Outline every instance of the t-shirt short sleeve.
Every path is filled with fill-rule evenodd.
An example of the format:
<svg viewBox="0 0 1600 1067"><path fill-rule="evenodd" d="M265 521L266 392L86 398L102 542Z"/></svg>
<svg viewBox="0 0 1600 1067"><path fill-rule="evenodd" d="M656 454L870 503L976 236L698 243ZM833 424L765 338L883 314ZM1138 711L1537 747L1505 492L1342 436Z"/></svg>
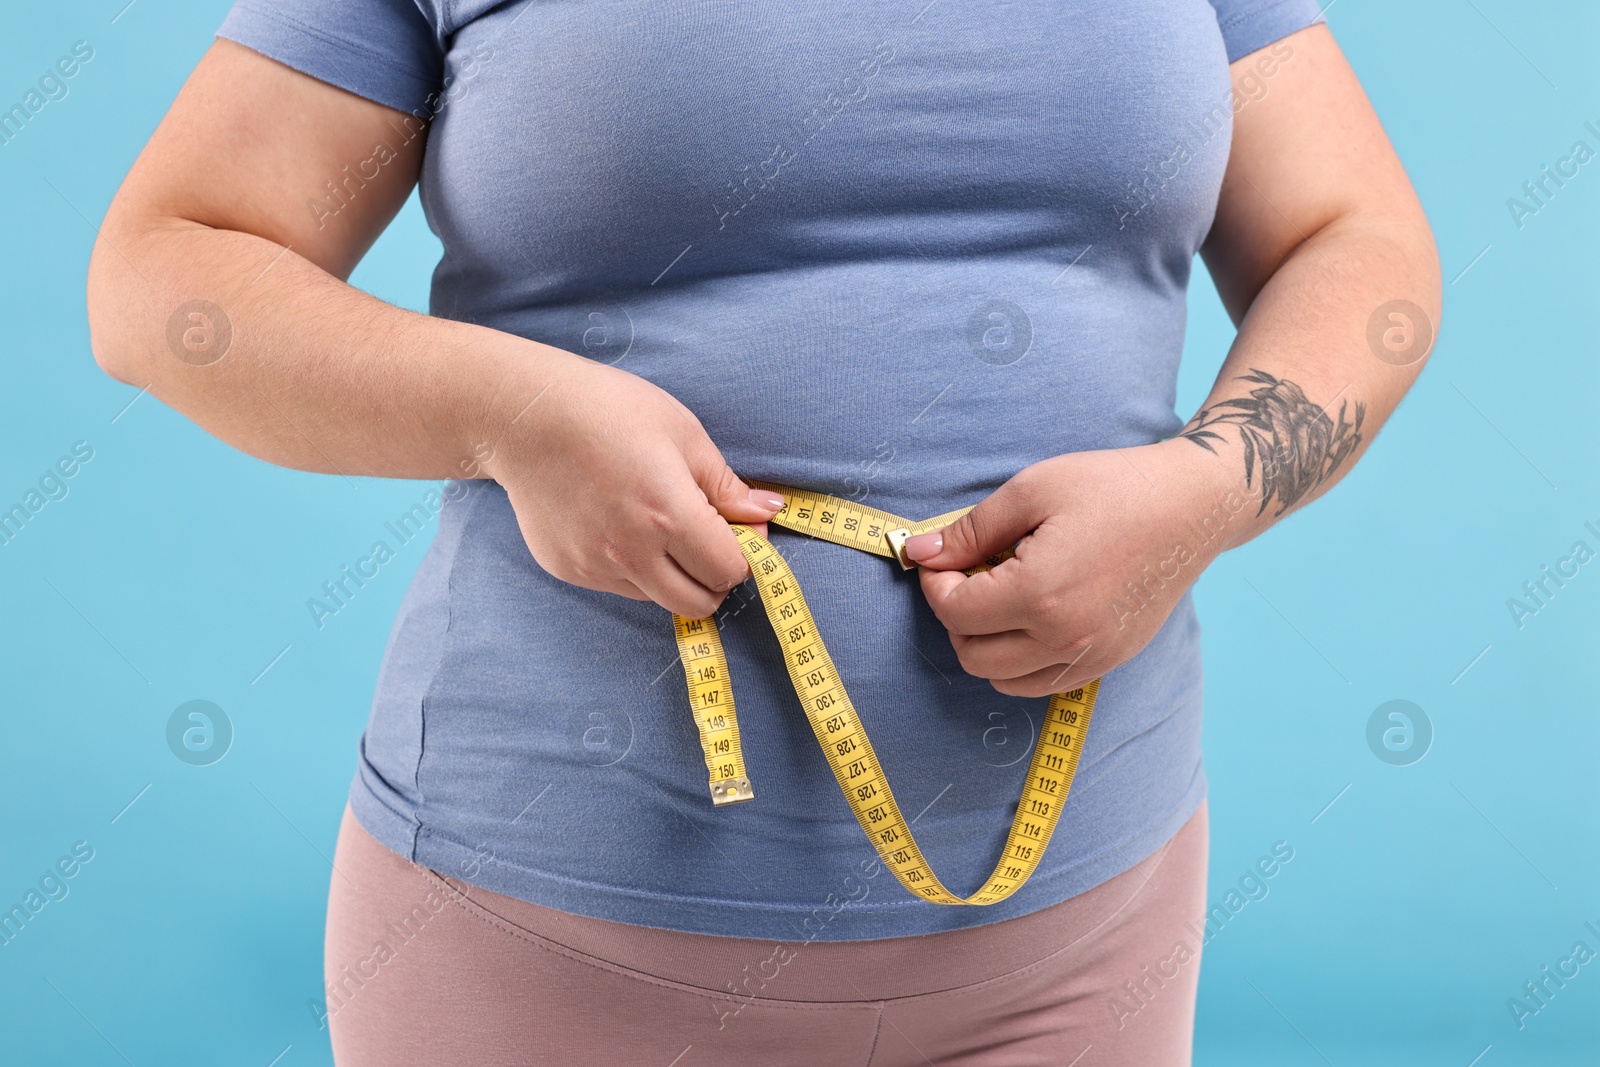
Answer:
<svg viewBox="0 0 1600 1067"><path fill-rule="evenodd" d="M414 0L237 0L216 35L231 40L313 77L389 107L408 112L426 108L429 95L439 90L443 74L443 53L436 30Z"/></svg>
<svg viewBox="0 0 1600 1067"><path fill-rule="evenodd" d="M1317 0L1210 0L1216 14L1227 52L1227 60L1231 63L1282 38L1323 20Z"/></svg>

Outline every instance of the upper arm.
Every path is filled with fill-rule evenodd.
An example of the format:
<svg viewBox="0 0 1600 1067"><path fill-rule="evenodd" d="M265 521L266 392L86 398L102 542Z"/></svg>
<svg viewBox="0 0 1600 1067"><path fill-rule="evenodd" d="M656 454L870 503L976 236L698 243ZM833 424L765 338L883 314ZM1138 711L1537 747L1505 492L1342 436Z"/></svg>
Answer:
<svg viewBox="0 0 1600 1067"><path fill-rule="evenodd" d="M1232 145L1213 228L1200 250L1231 317L1238 323L1268 279L1295 249L1331 225L1353 223L1371 225L1401 241L1432 242L1426 222L1407 177L1357 79L1325 24L1296 32L1275 45L1239 59L1230 66L1237 100Z"/></svg>
<svg viewBox="0 0 1600 1067"><path fill-rule="evenodd" d="M133 166L106 217L105 230L114 244L122 235L133 241L164 226L202 226L250 233L290 248L338 278L345 278L409 196L420 169L425 131L418 119L317 80L232 41L219 38L202 59Z"/></svg>

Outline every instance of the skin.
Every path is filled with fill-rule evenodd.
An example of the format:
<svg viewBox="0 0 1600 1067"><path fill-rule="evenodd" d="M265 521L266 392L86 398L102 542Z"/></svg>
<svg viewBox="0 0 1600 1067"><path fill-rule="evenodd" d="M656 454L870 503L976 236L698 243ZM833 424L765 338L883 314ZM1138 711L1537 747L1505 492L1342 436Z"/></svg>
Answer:
<svg viewBox="0 0 1600 1067"><path fill-rule="evenodd" d="M219 39L196 68L113 200L91 259L88 296L92 351L108 374L149 391L224 441L272 463L311 471L407 478L491 477L505 487L533 557L556 578L705 618L749 571L727 522L764 523L782 503L740 481L690 411L661 389L633 375L515 335L396 309L344 282L417 182L425 131L406 140L403 116ZM1323 471L1314 484L1259 510L1263 469L1247 467L1238 421L1208 421L1215 436L1199 445L1196 433L1137 448L1069 454L1029 466L946 530L913 540L924 590L966 669L1007 694L1037 696L1077 686L1126 661L1143 648L1210 560L1326 490L1356 459L1423 366L1383 363L1366 346L1367 319L1384 302L1406 298L1437 323L1440 279L1431 233L1403 171L1351 70L1323 26L1290 36L1294 54L1236 117L1233 147L1214 227L1201 252L1240 331L1202 414L1262 387L1241 377L1260 370L1299 389L1314 408L1361 403L1365 418L1354 450L1331 468L1323 455L1294 465ZM167 342L168 317L193 298L213 301L233 324L227 356L201 367L175 357ZM354 172L379 140L399 148L334 216L316 217L304 204L347 165ZM1232 493L1247 499L1207 541L1195 535L1198 523ZM971 578L962 570L1013 544L1016 557ZM1232 66L1236 87L1256 66L1248 56Z"/></svg>

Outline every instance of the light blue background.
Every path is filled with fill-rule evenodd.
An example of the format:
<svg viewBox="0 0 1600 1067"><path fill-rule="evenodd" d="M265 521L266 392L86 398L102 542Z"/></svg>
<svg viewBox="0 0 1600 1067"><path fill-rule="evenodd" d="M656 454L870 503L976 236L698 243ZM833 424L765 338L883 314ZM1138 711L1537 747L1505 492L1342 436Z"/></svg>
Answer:
<svg viewBox="0 0 1600 1067"><path fill-rule="evenodd" d="M1600 525L1595 322L1600 160L1590 164L1519 231L1505 200L1600 125L1595 65L1600 9L1579 1L1533 5L1487 0L1394 4L1340 0L1328 16L1410 170L1437 231L1447 286L1444 330L1431 366L1361 465L1331 496L1213 566L1198 587L1208 674L1206 749L1212 788L1212 901L1281 839L1296 856L1206 947L1196 1048L1199 1064L1590 1064L1600 1057L1600 960L1590 964L1519 1031L1505 1002L1581 938L1600 951L1600 844L1597 618L1600 560L1590 564L1519 631L1505 601ZM101 375L90 358L81 291L96 221L224 13L226 3L95 2L10 9L0 47L0 106L10 106L77 39L97 54L0 154L0 507L10 507L79 439L96 455L1 553L0 906L9 907L77 840L97 854L0 954L4 1060L21 1064L328 1064L330 1053L306 1003L319 995L323 906L335 833L388 626L424 544L416 540L319 633L303 603L424 493L423 484L318 476L278 469L228 449L161 404ZM413 200L352 279L380 297L421 310L437 248ZM237 730L231 752L212 767L183 765L165 747L167 715L193 697L222 704ZM1425 708L1437 734L1425 759L1404 768L1379 762L1365 744L1369 713L1397 697ZM1211 380L1232 332L1203 274L1197 277L1180 410L1191 412Z"/></svg>

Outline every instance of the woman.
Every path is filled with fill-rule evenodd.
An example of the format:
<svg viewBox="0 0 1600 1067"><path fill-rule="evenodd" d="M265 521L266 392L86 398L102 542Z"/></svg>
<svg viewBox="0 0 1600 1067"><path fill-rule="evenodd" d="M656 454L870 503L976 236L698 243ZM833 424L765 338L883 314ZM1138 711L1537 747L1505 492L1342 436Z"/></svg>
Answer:
<svg viewBox="0 0 1600 1067"><path fill-rule="evenodd" d="M1316 497L1348 471L1421 368L1440 299L1432 236L1397 159L1311 0L1160 0L1144 5L606 3L240 0L116 196L91 265L89 298L96 360L240 449L300 470L448 481L438 534L405 599L385 659L336 855L327 931L326 1014L338 1063L1180 1064L1188 1062L1203 917L1206 844L1198 630L1188 590L1209 561ZM1030 879L1004 901L941 907L906 890L861 831L802 713L731 523L768 532L798 579L925 856L954 894L974 894L1003 850L1049 695L1105 679L1059 830ZM719 617L754 799L713 807L669 613ZM835 495L914 519L977 506L904 546L915 570L767 525L785 501L770 485ZM389 306L343 282L419 181L428 222L443 243L428 317ZM1209 399L1186 428L1172 409L1192 258L1199 251L1240 331ZM986 573L967 569L1015 544L1017 554Z"/></svg>

